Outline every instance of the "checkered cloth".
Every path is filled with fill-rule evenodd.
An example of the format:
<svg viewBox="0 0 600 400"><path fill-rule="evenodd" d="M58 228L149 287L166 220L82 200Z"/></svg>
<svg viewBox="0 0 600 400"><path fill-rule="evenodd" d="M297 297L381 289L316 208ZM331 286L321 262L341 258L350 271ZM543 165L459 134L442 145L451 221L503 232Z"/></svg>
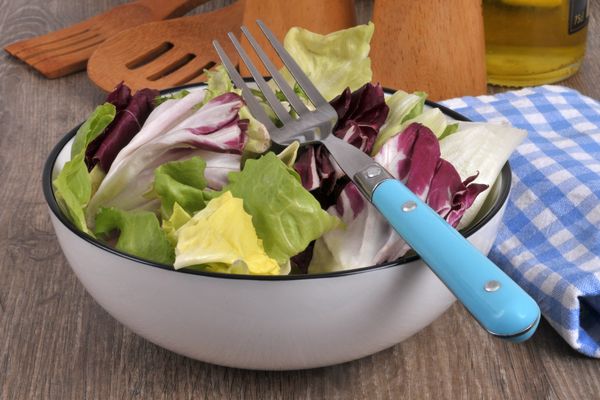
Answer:
<svg viewBox="0 0 600 400"><path fill-rule="evenodd" d="M510 159L513 175L512 190L498 238L489 256L537 301L545 318L574 349L588 356L600 358L600 103L568 88L557 86L543 86L504 93L492 96L466 97L448 100L441 103L476 121L508 121L514 126L528 131L528 137L517 149Z"/></svg>

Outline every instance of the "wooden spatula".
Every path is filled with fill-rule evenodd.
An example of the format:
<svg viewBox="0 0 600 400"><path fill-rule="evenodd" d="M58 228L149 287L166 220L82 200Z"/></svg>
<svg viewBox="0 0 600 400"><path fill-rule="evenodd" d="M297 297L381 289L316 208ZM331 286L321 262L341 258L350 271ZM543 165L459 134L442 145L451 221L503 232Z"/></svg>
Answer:
<svg viewBox="0 0 600 400"><path fill-rule="evenodd" d="M243 18L243 2L239 1L231 5L211 12L165 21L149 23L124 31L100 44L89 60L87 68L89 78L102 89L110 92L121 80L135 91L142 88L151 88L160 89L190 83L200 82L206 79L204 70L212 68L219 60L212 46L212 39L219 39L223 42L230 42L225 40L227 32L238 30ZM233 46L229 49L233 54Z"/></svg>
<svg viewBox="0 0 600 400"><path fill-rule="evenodd" d="M5 51L30 65L48 78L56 78L85 69L87 61L97 46L111 36L123 30L149 22L162 20L183 15L197 6L209 0L139 0L134 2L118 6L104 13L72 26L47 34L13 43L5 47Z"/></svg>

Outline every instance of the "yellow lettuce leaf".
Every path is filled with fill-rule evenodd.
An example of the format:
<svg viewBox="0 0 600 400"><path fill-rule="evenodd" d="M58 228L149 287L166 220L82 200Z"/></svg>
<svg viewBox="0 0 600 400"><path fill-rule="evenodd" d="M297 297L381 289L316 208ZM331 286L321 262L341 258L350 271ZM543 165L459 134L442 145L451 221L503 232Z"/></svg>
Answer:
<svg viewBox="0 0 600 400"><path fill-rule="evenodd" d="M205 208L197 213L186 223L176 231L177 236L176 257L174 265L176 269L193 266L199 266L203 269L211 271L268 275L277 275L281 272L278 263L267 255L252 223L252 217L244 211L243 200L232 196L231 192L227 191L218 197L210 201Z"/></svg>

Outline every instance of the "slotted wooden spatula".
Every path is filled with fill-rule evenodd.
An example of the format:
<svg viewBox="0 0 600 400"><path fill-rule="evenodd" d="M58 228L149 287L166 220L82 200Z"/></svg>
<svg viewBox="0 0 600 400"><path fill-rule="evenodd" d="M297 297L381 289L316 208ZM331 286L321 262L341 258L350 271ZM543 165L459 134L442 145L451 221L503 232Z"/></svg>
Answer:
<svg viewBox="0 0 600 400"><path fill-rule="evenodd" d="M146 23L181 16L207 0L140 0L118 6L104 13L69 27L37 37L16 42L5 47L5 51L27 63L48 78L56 78L85 69L87 61L98 45L107 39L123 30Z"/></svg>
<svg viewBox="0 0 600 400"><path fill-rule="evenodd" d="M143 88L151 88L160 89L190 83L200 82L206 79L204 70L212 68L219 60L212 46L212 39L225 39L228 31L233 31L242 24L244 1L238 1L233 4L215 11L167 21L149 23L124 31L101 44L89 59L87 69L89 78L98 86L106 91L110 91L123 80L133 91Z"/></svg>

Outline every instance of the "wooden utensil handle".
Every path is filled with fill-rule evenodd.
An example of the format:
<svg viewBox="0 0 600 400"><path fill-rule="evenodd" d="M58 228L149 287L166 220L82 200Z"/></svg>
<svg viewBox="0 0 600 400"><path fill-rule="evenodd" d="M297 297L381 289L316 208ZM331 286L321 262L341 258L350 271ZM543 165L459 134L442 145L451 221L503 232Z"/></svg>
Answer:
<svg viewBox="0 0 600 400"><path fill-rule="evenodd" d="M142 5L150 9L155 16L157 20L161 20L176 17L182 16L196 7L209 1L210 0L139 0L138 4Z"/></svg>

